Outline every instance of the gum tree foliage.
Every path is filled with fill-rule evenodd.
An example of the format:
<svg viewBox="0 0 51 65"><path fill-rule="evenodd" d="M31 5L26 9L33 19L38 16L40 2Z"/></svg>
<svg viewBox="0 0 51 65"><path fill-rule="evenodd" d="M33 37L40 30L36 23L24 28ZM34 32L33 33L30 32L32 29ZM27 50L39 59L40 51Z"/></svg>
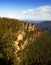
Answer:
<svg viewBox="0 0 51 65"><path fill-rule="evenodd" d="M14 56L13 52L15 52L14 42L16 39L16 35L13 33L17 33L20 28L20 25L22 25L22 22L18 20L14 19L4 18L0 18L0 53L2 53L3 54L5 59L8 60L12 59L11 60L11 61L14 60ZM0 54L0 56L1 56L1 55Z"/></svg>
<svg viewBox="0 0 51 65"><path fill-rule="evenodd" d="M51 64L50 61L51 63L51 34L45 33L43 33L41 37L40 35L40 37L36 39L37 40L29 45L28 46L27 59L28 65L39 65L37 64L42 65L46 65Z"/></svg>
<svg viewBox="0 0 51 65"><path fill-rule="evenodd" d="M49 65L51 64L51 34L43 32L42 31L42 35L38 38L37 38L35 42L33 39L33 42L29 42L30 44L29 43L25 49L18 52L18 54L21 59L21 63L19 63L17 64L17 60L15 59L16 57L14 54L15 51L14 42L17 38L15 37L18 37L14 34L17 34L18 30L21 30L22 26L21 28L22 24L22 22L18 20L14 19L4 18L0 18L0 58L4 58L6 60L10 62L10 60L13 64L14 62L14 65ZM33 37L34 35L38 30L35 31L35 33L31 31L29 33L28 29L26 32L26 36L25 36L23 41L21 42L23 43L24 40L30 37Z"/></svg>

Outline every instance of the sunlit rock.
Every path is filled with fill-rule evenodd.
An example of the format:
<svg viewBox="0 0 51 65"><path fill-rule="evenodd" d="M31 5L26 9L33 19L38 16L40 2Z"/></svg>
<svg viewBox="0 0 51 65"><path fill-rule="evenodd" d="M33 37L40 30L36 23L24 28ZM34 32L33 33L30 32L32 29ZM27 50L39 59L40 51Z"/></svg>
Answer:
<svg viewBox="0 0 51 65"><path fill-rule="evenodd" d="M28 43L28 40L26 40L22 43L25 43L21 45L21 48L24 49Z"/></svg>
<svg viewBox="0 0 51 65"><path fill-rule="evenodd" d="M17 38L18 41L23 40L23 35L21 34L19 34Z"/></svg>

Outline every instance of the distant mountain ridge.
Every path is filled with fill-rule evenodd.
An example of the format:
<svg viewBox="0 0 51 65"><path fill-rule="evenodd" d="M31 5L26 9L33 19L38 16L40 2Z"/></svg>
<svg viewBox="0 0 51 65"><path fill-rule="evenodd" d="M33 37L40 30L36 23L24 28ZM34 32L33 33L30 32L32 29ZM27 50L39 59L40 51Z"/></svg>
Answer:
<svg viewBox="0 0 51 65"><path fill-rule="evenodd" d="M51 32L51 21L43 21L39 23L34 24L36 25L36 26L40 28L44 31Z"/></svg>

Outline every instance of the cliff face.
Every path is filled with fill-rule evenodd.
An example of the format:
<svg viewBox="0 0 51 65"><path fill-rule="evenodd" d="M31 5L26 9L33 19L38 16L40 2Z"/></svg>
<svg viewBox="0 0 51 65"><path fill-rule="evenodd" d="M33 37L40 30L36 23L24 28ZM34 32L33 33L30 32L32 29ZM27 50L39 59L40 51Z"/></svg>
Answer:
<svg viewBox="0 0 51 65"><path fill-rule="evenodd" d="M17 54L15 55L17 57L17 60L18 60L18 57L20 62L22 62L21 57L18 55L19 52L23 51L25 48L27 48L27 46L32 43L36 40L36 38L38 38L41 35L41 31L36 29L37 29L35 25L29 23L23 23L21 28L21 26L17 33L16 33L17 34L17 39L14 41L14 45L16 49L14 53ZM16 55L17 55L17 56Z"/></svg>
<svg viewBox="0 0 51 65"><path fill-rule="evenodd" d="M18 20L13 19L1 18L0 19L0 34L1 32L0 36L0 40L1 44L0 48L3 47L2 48L1 52L2 50L7 58L5 59L10 60L11 58L14 65L16 64L14 63L18 63L18 64L19 65L20 62L21 64L22 60L22 57L19 56L19 53L27 48L28 45L35 41L37 37L38 38L41 34L41 31L39 29L38 30L34 24L26 23L23 22ZM3 44L4 45L2 45L2 44ZM27 49L27 50L28 50L29 49ZM23 54L23 56L24 56L24 55Z"/></svg>
<svg viewBox="0 0 51 65"><path fill-rule="evenodd" d="M20 28L16 34L17 34L17 38L16 41L14 41L16 48L17 46L17 51L21 51L20 50L25 48L27 44L35 40L37 36L38 37L39 37L41 33L39 29L39 31L37 31L35 25L27 23L23 23L22 27L20 27ZM18 42L22 41L22 43L20 43ZM21 45L19 48L19 44Z"/></svg>

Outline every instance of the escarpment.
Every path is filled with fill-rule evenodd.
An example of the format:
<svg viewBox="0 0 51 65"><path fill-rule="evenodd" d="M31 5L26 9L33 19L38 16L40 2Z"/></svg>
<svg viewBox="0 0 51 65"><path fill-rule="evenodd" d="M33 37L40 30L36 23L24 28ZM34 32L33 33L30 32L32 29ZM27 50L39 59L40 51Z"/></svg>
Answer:
<svg viewBox="0 0 51 65"><path fill-rule="evenodd" d="M1 44L0 49L2 46L2 48L1 52L4 53L6 60L10 60L14 63L12 64L15 65L16 62L16 65L18 64L19 65L22 61L23 59L20 54L22 53L23 54L22 51L26 50L24 49L28 50L28 48L27 48L29 44L32 44L35 40L36 42L36 38L38 38L41 34L42 32L37 28L36 27L34 24L23 22L19 20L11 19L5 18L1 18L0 25L0 40ZM23 56L25 55L21 55Z"/></svg>
<svg viewBox="0 0 51 65"><path fill-rule="evenodd" d="M22 29L20 26L20 28L16 34L17 34L16 38L17 37L15 41L14 40L14 45L16 49L15 52L17 53L15 53L17 56L17 58L18 56L21 61L19 62L22 62L21 57L17 54L22 51L26 48L27 48L27 46L37 40L35 39L37 38L41 35L41 31L39 29L37 32L37 29L35 25L27 23L23 23L22 25Z"/></svg>
<svg viewBox="0 0 51 65"><path fill-rule="evenodd" d="M20 26L20 28L16 34L17 34L17 38L16 41L14 41L16 45L15 46L19 45L18 46L19 46L20 43L20 49L21 51L23 49L23 45L25 49L26 45L35 40L36 40L36 37L39 37L41 35L41 31L39 29L37 32L36 27L36 26L32 24L27 23L23 23L22 25L22 29ZM19 48L19 47L18 47L18 48Z"/></svg>

